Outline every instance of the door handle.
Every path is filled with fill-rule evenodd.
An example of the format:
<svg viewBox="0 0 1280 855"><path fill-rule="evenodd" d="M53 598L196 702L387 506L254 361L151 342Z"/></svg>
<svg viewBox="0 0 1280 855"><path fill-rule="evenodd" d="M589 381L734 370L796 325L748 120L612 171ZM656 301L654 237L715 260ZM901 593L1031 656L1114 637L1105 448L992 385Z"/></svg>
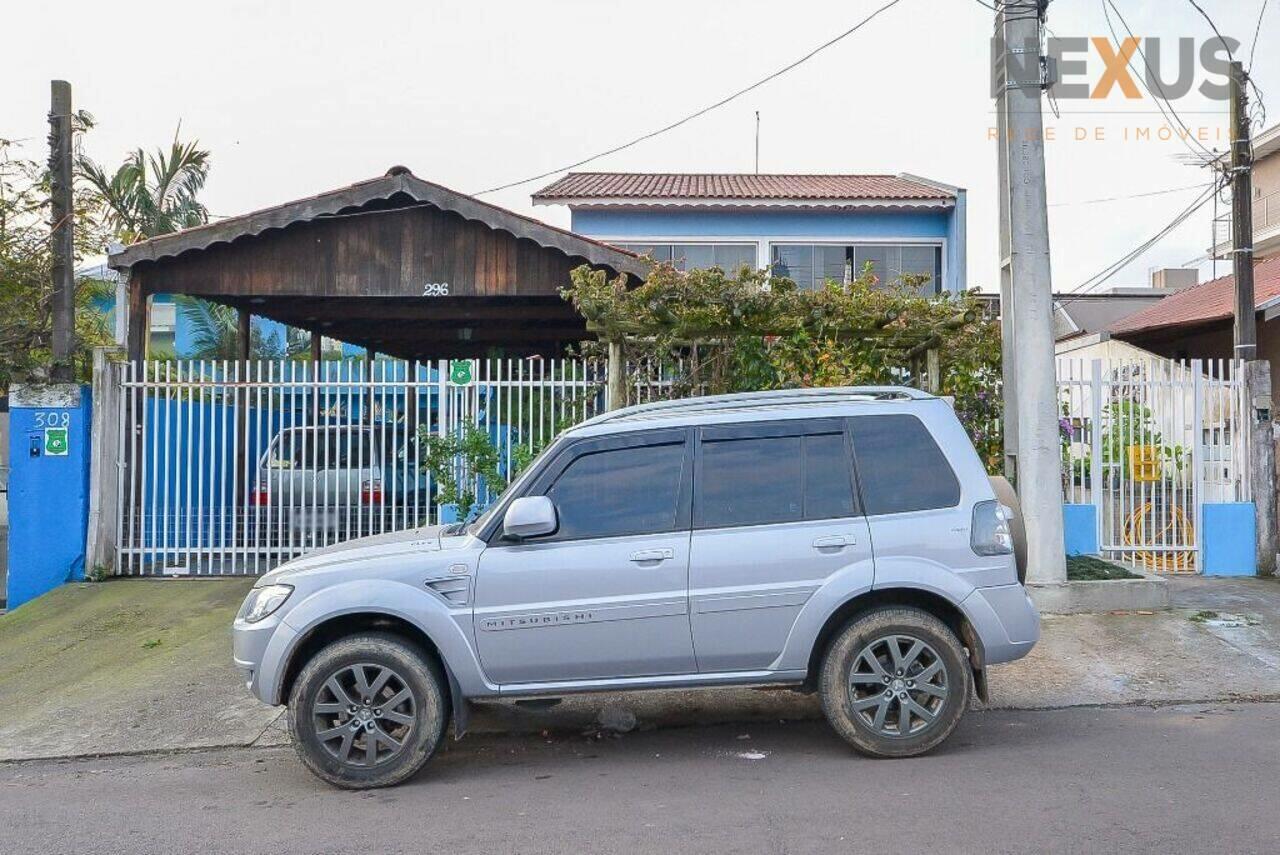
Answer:
<svg viewBox="0 0 1280 855"><path fill-rule="evenodd" d="M856 540L853 536L843 535L833 535L829 536L818 537L812 542L812 546L816 549L837 549L849 546L856 545Z"/></svg>
<svg viewBox="0 0 1280 855"><path fill-rule="evenodd" d="M629 560L634 563L643 563L658 562L674 558L674 550L670 548L643 550L632 553Z"/></svg>

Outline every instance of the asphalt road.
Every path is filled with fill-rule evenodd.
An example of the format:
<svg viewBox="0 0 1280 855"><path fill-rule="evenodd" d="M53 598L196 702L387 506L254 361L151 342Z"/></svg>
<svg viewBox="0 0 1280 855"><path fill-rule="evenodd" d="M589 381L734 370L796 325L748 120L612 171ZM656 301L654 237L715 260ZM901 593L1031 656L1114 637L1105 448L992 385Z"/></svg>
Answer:
<svg viewBox="0 0 1280 855"><path fill-rule="evenodd" d="M577 735L467 738L438 756L416 780L392 790L351 794L329 789L306 774L286 748L0 765L0 853L284 853L751 852L1082 852L1280 852L1280 825L1275 818L1276 775L1280 768L1280 703L1178 707L971 713L946 747L929 757L904 762L858 759L820 722L671 729L595 739Z"/></svg>

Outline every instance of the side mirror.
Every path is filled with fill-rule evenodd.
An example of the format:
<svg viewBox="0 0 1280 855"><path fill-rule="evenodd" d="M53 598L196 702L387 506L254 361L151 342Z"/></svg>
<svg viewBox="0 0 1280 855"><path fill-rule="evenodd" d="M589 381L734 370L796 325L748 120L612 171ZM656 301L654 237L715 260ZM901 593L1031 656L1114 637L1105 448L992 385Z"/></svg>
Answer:
<svg viewBox="0 0 1280 855"><path fill-rule="evenodd" d="M550 534L556 531L558 524L556 509L552 501L547 496L529 496L514 500L505 512L503 523L504 537L518 540Z"/></svg>

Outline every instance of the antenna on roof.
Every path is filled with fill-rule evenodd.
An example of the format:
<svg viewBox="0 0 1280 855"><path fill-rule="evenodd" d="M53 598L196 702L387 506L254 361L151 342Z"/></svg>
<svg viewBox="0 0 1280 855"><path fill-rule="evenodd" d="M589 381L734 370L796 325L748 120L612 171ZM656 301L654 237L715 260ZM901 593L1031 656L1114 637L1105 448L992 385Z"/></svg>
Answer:
<svg viewBox="0 0 1280 855"><path fill-rule="evenodd" d="M759 175L759 153L760 131L760 113L757 109L755 112L755 174Z"/></svg>

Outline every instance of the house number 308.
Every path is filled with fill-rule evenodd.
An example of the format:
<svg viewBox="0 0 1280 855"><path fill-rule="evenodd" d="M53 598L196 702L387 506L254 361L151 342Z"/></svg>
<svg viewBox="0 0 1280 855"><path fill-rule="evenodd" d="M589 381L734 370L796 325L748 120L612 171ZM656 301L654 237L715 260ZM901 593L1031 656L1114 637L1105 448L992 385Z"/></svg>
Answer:
<svg viewBox="0 0 1280 855"><path fill-rule="evenodd" d="M423 288L422 296L427 297L443 297L449 295L449 283L445 282L437 283L426 283Z"/></svg>

